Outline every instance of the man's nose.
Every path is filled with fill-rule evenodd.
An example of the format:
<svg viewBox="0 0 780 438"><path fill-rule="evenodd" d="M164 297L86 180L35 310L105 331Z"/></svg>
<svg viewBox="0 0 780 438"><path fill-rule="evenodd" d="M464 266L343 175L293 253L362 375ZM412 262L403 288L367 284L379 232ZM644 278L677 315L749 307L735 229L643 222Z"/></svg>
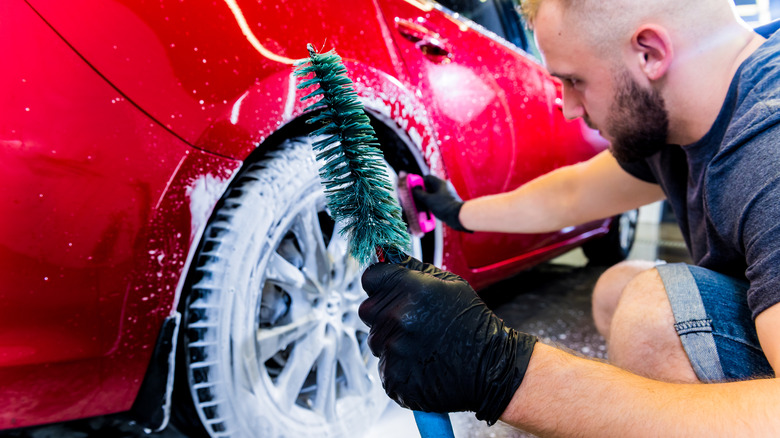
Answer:
<svg viewBox="0 0 780 438"><path fill-rule="evenodd" d="M582 102L578 95L570 86L564 85L563 87L562 100L563 98L562 107L562 111L565 118L571 120L585 116L585 111Z"/></svg>

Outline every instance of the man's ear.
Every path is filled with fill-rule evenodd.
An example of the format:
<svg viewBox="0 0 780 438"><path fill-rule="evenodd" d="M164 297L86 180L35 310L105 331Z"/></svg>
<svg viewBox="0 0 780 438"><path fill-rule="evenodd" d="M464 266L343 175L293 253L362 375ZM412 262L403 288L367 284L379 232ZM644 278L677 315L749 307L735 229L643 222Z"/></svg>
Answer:
<svg viewBox="0 0 780 438"><path fill-rule="evenodd" d="M674 54L671 39L667 31L662 27L650 24L640 26L631 38L631 48L638 60L640 69L646 76L649 80L654 81L659 79L665 75L672 61Z"/></svg>

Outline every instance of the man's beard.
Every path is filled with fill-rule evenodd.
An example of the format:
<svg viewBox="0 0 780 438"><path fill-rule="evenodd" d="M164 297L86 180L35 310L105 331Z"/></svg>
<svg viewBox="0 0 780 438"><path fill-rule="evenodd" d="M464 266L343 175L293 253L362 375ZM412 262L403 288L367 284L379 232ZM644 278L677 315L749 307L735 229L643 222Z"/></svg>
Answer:
<svg viewBox="0 0 780 438"><path fill-rule="evenodd" d="M669 127L668 115L663 99L656 89L642 89L626 70L615 75L616 95L611 107L606 126L606 131L613 139L609 150L619 162L633 162L651 156L665 146L667 142Z"/></svg>

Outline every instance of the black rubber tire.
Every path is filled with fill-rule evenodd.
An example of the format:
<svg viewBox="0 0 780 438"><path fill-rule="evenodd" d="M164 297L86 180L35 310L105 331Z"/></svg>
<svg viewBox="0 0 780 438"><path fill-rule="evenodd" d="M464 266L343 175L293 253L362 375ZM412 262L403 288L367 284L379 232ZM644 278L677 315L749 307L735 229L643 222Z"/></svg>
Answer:
<svg viewBox="0 0 780 438"><path fill-rule="evenodd" d="M287 141L263 161L251 165L239 175L206 228L202 245L193 263L191 285L184 302L177 386L178 392L174 407L177 428L193 435L225 438L303 436L339 437L367 430L388 404L376 372L376 360L366 346L368 330L357 315L357 307L365 294L360 285L360 268L347 254L346 245L329 217L309 137Z"/></svg>
<svg viewBox="0 0 780 438"><path fill-rule="evenodd" d="M366 296L360 285L361 270L347 253L346 243L329 217L309 136L286 141L262 161L248 166L235 180L210 220L194 260L182 303L182 325L179 338L172 420L177 428L189 436L231 438L299 436L342 437L361 435L374 423L389 401L380 384L376 360L367 347L368 330L357 315L357 306Z"/></svg>
<svg viewBox="0 0 780 438"><path fill-rule="evenodd" d="M607 234L599 238L585 242L582 246L583 251L588 260L590 265L597 266L610 266L627 259L635 241L638 219L638 210L631 210L620 215L614 217L609 230Z"/></svg>

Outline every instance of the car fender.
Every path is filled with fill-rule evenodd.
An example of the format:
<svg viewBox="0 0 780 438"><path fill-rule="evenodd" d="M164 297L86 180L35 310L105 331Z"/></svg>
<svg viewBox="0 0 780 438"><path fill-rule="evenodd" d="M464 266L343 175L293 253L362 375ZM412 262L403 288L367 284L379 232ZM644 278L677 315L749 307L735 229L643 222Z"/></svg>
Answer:
<svg viewBox="0 0 780 438"><path fill-rule="evenodd" d="M175 338L179 321L179 307L186 285L186 277L198 248L206 225L218 202L240 170L223 164L220 172L199 173L199 169L212 167L202 162L209 154L193 153L177 174L162 209L187 204L191 223L188 250L161 247L149 248L150 264L145 270L152 276L178 275L179 279L174 296L169 296L163 307L170 310L163 326L141 389L135 398L134 411L139 422L157 431L167 425L174 366ZM309 91L296 89L298 82L292 74L279 74L255 85L242 94L229 118L218 120L204 132L197 144L205 149L214 147L227 154L242 155L244 164L253 162L267 150L275 147L270 139L288 127L306 119L305 108L310 102L301 102L300 98ZM389 75L359 63L345 61L351 76L355 78L355 89L369 114L393 130L404 143L420 168L444 175L437 143L425 109L413 93ZM150 309L131 306L128 318L142 318ZM173 215L183 215L187 210L180 209ZM166 268L157 265L169 262L174 263ZM154 282L141 282L140 287ZM270 117L261 119L259 113ZM166 240L163 234L158 242ZM131 309L138 309L138 315Z"/></svg>

